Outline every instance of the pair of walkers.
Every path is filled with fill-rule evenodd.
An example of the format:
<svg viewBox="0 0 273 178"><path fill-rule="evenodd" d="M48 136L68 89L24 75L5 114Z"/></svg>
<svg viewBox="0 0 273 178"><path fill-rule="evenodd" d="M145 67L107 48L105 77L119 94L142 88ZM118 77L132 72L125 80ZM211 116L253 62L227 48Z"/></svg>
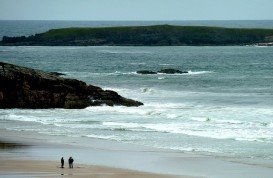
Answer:
<svg viewBox="0 0 273 178"><path fill-rule="evenodd" d="M68 160L69 166L69 168L73 168L73 164L74 160L71 156ZM62 156L61 161L61 168L64 168L64 159Z"/></svg>

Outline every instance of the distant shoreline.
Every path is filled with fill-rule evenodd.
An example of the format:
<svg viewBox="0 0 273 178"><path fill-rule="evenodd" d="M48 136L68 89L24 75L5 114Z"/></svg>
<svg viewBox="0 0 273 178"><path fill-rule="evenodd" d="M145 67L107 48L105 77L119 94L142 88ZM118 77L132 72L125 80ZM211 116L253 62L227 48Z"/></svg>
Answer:
<svg viewBox="0 0 273 178"><path fill-rule="evenodd" d="M12 37L4 36L0 44L3 46L236 46L265 44L266 46L272 44L273 38L273 29L243 28L229 28L217 27L195 26L184 26L162 25L155 25L153 26L129 26L107 27L82 27L72 28L52 29L46 32L28 36L22 36Z"/></svg>

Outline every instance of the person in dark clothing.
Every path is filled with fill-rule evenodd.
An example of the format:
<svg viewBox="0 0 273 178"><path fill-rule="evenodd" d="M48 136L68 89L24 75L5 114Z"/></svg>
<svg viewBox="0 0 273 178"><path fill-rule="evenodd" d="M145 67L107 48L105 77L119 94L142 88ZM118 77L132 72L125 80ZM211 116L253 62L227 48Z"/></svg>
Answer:
<svg viewBox="0 0 273 178"><path fill-rule="evenodd" d="M68 160L69 166L69 168L73 168L73 164L74 160L71 156Z"/></svg>
<svg viewBox="0 0 273 178"><path fill-rule="evenodd" d="M64 160L62 156L61 161L61 168L64 168Z"/></svg>
<svg viewBox="0 0 273 178"><path fill-rule="evenodd" d="M73 168L73 164L74 160L75 159L71 158L71 168Z"/></svg>

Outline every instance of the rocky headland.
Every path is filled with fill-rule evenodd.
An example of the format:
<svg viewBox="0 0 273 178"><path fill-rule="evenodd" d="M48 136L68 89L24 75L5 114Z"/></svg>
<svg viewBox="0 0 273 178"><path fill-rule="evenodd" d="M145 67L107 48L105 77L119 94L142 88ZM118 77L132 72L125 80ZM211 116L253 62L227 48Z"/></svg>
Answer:
<svg viewBox="0 0 273 178"><path fill-rule="evenodd" d="M98 86L88 85L84 82L75 79L63 78L57 75L57 73L50 73L6 63L0 61L0 108L31 108L35 109L42 108L55 108L78 109L85 108L89 106L94 106L107 105L112 106L116 105L131 106L139 106L144 104L140 102L120 96L117 92L110 90L104 90Z"/></svg>

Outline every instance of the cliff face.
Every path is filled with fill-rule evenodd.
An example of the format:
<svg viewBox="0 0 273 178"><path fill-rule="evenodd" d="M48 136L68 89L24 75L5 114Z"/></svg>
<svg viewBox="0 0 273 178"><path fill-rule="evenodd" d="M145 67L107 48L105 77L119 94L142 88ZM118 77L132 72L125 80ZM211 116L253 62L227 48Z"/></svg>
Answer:
<svg viewBox="0 0 273 178"><path fill-rule="evenodd" d="M69 109L84 108L90 106L97 106L105 104L111 106L115 105L132 106L138 106L143 105L143 103L122 97L114 91L101 89L100 87L89 85L81 81L74 79L68 79L60 77L59 76L41 71L0 62L0 108L65 108Z"/></svg>

